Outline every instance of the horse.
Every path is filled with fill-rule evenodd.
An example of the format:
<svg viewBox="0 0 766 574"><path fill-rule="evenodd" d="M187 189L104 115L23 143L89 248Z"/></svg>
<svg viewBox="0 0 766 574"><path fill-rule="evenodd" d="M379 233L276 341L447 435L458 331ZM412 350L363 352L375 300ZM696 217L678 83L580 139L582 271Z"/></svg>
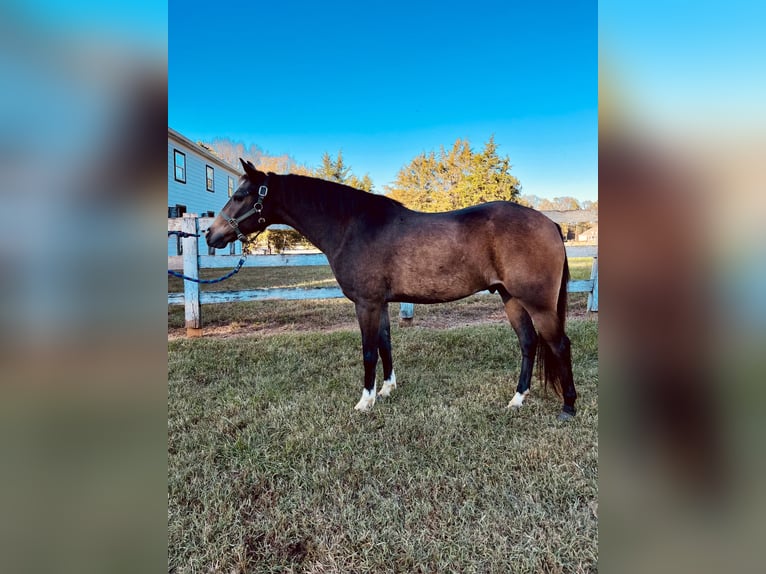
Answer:
<svg viewBox="0 0 766 574"><path fill-rule="evenodd" d="M494 201L448 212L428 213L411 210L391 198L312 177L259 172L251 162L240 159L244 170L239 186L205 233L208 246L219 249L238 239L246 243L248 235L264 231L271 224L285 224L297 230L325 254L343 294L354 303L361 334L364 372L363 394L354 409L369 412L378 397L388 398L397 385L393 365L388 304L392 302L431 304L457 300L485 290L500 294L510 324L518 336L522 357L518 385L508 408L520 408L529 392L536 353L545 388L550 384L564 403L558 418L565 421L575 415L576 392L572 376L570 341L564 330L567 300L568 262L560 227L540 212L512 202ZM376 369L379 355L384 379L376 395Z"/></svg>

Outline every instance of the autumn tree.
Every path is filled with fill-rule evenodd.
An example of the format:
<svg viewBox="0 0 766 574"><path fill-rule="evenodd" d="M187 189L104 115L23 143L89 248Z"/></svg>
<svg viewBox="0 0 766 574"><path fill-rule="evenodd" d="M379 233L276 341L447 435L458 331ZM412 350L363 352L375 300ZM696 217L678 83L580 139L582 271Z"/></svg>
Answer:
<svg viewBox="0 0 766 574"><path fill-rule="evenodd" d="M457 139L448 151L442 146L438 153L432 151L420 154L399 171L393 184L386 187L391 197L412 208L432 212L456 209L479 203L497 200L518 201L522 184L511 173L510 158L498 156L497 146L492 135L481 152L474 152L468 140Z"/></svg>
<svg viewBox="0 0 766 574"><path fill-rule="evenodd" d="M271 172L284 174L291 173L305 175L310 175L311 170L298 162L288 154L276 155L271 155L263 151L259 146L252 144L246 147L244 142L236 141L226 138L216 138L209 142L197 142L231 165L239 169L239 158L251 161L261 172Z"/></svg>

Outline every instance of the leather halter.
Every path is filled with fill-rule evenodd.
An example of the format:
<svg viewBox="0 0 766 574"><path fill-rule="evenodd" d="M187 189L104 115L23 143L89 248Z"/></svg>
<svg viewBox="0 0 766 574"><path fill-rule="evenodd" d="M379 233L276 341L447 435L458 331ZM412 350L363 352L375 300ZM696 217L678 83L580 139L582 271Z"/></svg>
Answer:
<svg viewBox="0 0 766 574"><path fill-rule="evenodd" d="M259 187L257 199L252 208L238 217L226 218L227 223L233 228L237 235L237 238L243 243L247 243L247 238L241 231L239 228L240 223L253 215L258 214L258 223L261 224L265 223L265 219L262 215L263 209L263 201L268 193L268 175L263 184Z"/></svg>

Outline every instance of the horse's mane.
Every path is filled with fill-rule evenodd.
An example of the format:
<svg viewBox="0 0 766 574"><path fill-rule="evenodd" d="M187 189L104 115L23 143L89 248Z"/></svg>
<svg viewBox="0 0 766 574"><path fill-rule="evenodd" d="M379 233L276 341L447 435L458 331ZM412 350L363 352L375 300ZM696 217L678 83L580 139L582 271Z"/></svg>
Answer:
<svg viewBox="0 0 766 574"><path fill-rule="evenodd" d="M298 201L313 208L342 216L367 215L383 215L400 209L404 207L402 203L386 196L360 190L346 185L311 177L293 174L285 175L287 186L294 196L293 201Z"/></svg>

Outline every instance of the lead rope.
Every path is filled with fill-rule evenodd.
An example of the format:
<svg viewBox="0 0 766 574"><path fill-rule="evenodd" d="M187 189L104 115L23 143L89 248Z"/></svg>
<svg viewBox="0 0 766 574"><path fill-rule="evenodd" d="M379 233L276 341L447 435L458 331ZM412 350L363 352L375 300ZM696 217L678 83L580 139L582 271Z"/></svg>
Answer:
<svg viewBox="0 0 766 574"><path fill-rule="evenodd" d="M242 256L233 270L221 277L213 279L205 279L193 278L172 270L168 270L168 275L192 282L203 284L214 284L225 280L238 273L243 266L246 260L246 249L247 243L257 240L258 236L263 232L258 232L252 240L245 238L240 240L242 244ZM178 231L169 231L168 236L174 234L180 237L200 237L200 234L194 234Z"/></svg>

